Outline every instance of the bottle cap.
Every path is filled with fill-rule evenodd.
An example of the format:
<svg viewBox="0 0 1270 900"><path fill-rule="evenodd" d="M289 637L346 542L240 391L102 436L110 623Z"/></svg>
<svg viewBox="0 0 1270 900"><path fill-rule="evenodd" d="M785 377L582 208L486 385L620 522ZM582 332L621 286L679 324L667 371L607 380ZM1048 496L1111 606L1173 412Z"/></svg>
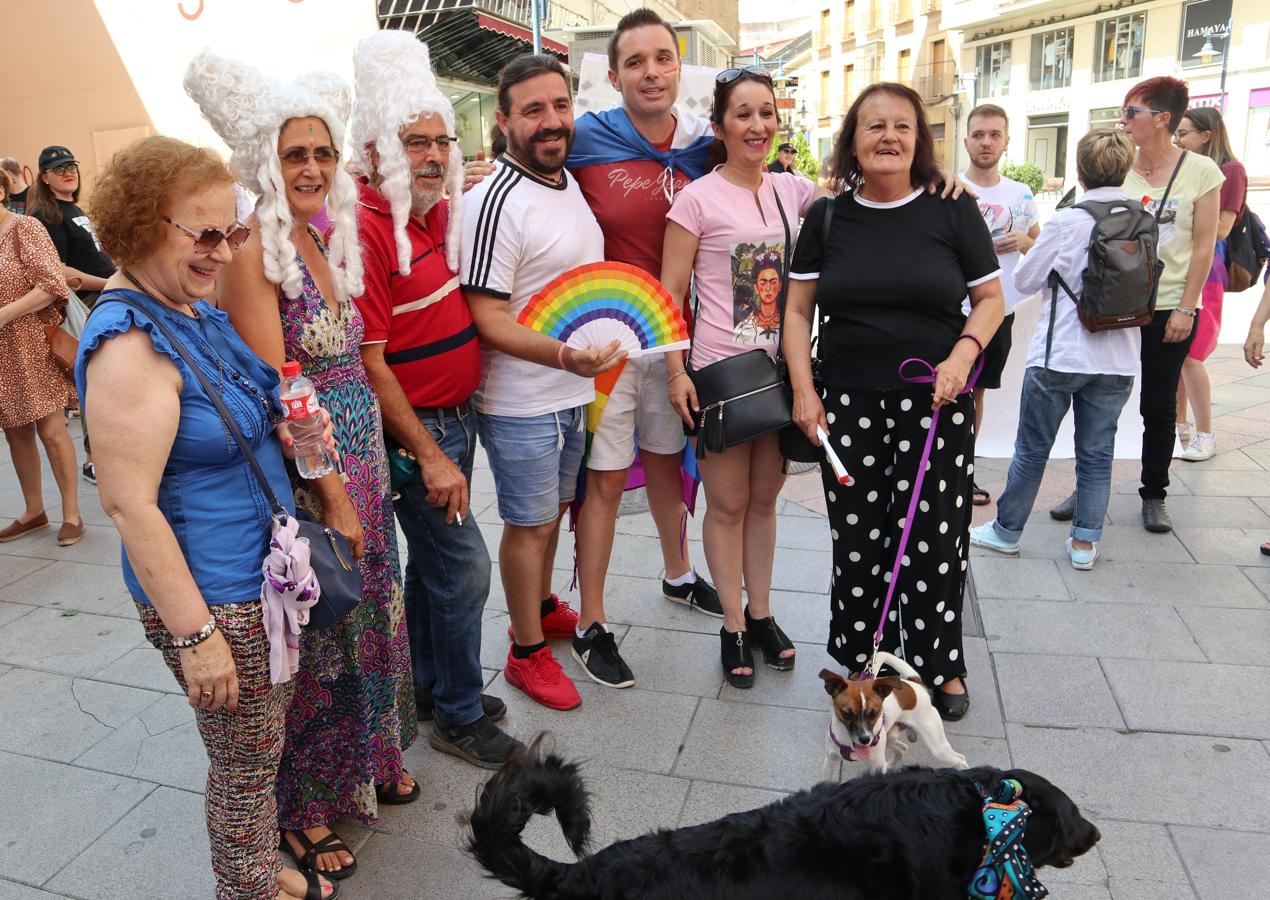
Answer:
<svg viewBox="0 0 1270 900"><path fill-rule="evenodd" d="M300 375L301 373L301 364L296 361L285 361L282 370L283 376L288 378Z"/></svg>

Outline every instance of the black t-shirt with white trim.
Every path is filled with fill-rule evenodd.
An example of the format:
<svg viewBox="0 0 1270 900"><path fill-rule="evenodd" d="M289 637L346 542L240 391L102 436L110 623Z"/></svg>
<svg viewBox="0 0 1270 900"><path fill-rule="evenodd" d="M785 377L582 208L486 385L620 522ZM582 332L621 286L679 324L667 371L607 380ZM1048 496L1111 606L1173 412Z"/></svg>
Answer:
<svg viewBox="0 0 1270 900"><path fill-rule="evenodd" d="M824 198L816 202L806 216L791 263L791 279L818 280L815 297L821 325L818 349L826 384L841 389L890 389L905 384L898 375L899 365L909 357L921 358L934 365L945 359L966 323L961 303L969 288L999 276L999 266L991 238L975 200L964 194L956 200L942 200L922 188L894 203L875 203L845 192L835 202L828 249L823 247Z"/></svg>

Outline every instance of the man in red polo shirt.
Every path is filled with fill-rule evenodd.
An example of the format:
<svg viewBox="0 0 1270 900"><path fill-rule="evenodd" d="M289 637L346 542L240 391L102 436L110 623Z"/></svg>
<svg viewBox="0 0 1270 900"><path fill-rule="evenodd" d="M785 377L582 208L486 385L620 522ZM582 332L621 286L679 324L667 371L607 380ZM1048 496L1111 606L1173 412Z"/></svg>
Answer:
<svg viewBox="0 0 1270 900"><path fill-rule="evenodd" d="M360 186L358 225L363 251L365 294L356 301L365 323L361 354L382 409L398 518L410 551L405 573L405 613L410 636L415 694L421 719L434 719L431 746L485 768L498 769L520 743L492 724L506 713L501 699L480 693L484 680L480 664L481 617L490 586L491 558L468 502L476 439L476 418L469 401L479 382L481 359L476 329L457 277L457 210L444 199L446 188L457 197L463 181L462 157L456 142L453 110L437 86L426 47L408 33L383 31L360 43L355 56L356 101L351 122L351 140L369 177Z"/></svg>

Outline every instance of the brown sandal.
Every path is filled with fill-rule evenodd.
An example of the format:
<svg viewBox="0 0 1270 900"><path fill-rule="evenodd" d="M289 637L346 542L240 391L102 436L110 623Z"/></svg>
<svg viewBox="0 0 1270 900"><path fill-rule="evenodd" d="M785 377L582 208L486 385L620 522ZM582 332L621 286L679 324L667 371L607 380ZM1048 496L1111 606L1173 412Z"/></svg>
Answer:
<svg viewBox="0 0 1270 900"><path fill-rule="evenodd" d="M971 488L972 498L972 505L977 506L987 506L991 501L991 496L989 492L979 487L972 482Z"/></svg>

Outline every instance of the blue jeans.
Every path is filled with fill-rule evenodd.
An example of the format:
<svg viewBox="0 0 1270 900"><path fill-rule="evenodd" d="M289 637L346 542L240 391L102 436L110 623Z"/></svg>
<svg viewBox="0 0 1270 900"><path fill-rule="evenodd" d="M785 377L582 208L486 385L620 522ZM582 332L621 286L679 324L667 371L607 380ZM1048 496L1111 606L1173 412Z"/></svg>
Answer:
<svg viewBox="0 0 1270 900"><path fill-rule="evenodd" d="M1058 429L1069 408L1074 408L1077 503L1071 534L1075 540L1100 541L1110 491L1114 443L1120 414L1131 393L1134 377L1125 375L1064 373L1037 367L1028 367L1024 377L1016 442L1005 489L997 503L996 531L1002 539L1017 542L1030 515Z"/></svg>
<svg viewBox="0 0 1270 900"><path fill-rule="evenodd" d="M447 525L445 509L429 506L423 480L417 474L399 490L394 506L409 549L404 581L405 612L410 641L415 693L419 696L433 696L437 721L452 726L467 725L481 718L480 692L484 682L480 661L482 614L490 588L491 560L474 514ZM420 411L419 419L446 456L460 468L470 483L476 443L476 413L469 409L456 417L449 415L436 416L434 410ZM389 441L391 453L397 448Z"/></svg>

